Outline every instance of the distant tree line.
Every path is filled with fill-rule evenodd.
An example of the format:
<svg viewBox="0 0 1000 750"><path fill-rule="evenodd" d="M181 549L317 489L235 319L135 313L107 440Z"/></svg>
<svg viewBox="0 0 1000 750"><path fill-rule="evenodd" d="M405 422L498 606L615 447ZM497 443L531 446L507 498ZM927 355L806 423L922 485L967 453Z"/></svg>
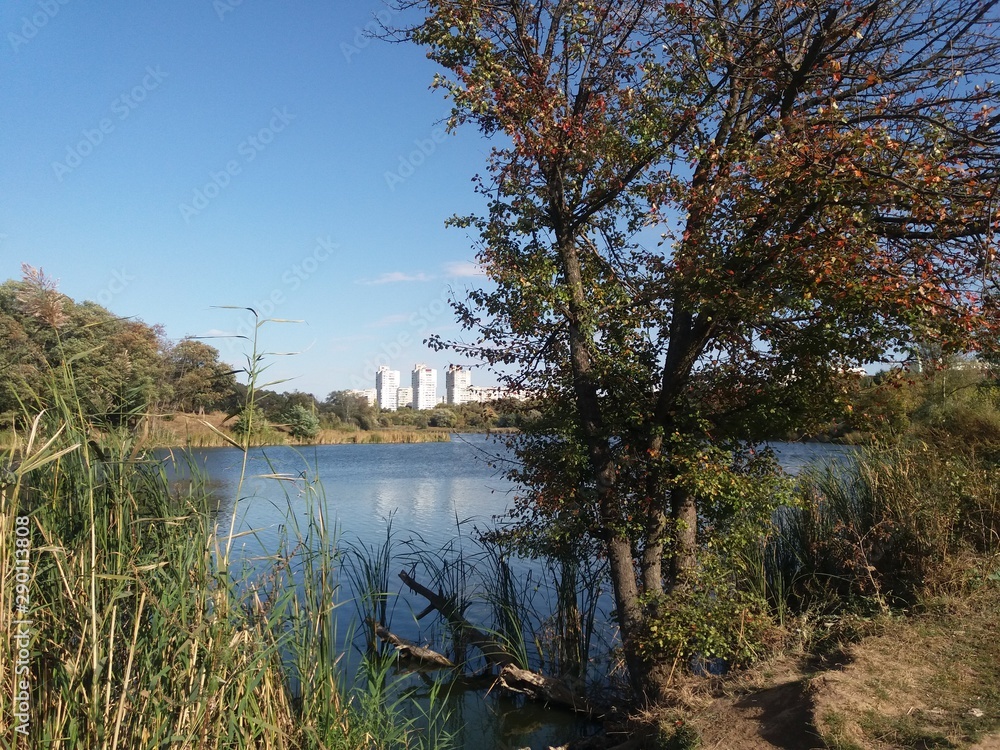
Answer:
<svg viewBox="0 0 1000 750"><path fill-rule="evenodd" d="M226 412L233 430L238 434L249 425L273 425L302 440L315 437L320 429L439 428L474 430L519 426L539 413L516 403L471 404L416 411L408 408L386 413L370 405L366 398L345 390L330 392L322 402L311 393L259 391L254 399L257 412L251 417L245 413L246 389L215 347L193 337L171 342L160 327L132 318L121 318L93 301L77 302L58 291L56 282L34 267L23 265L23 278L0 283L0 427L8 426L27 413L51 407L70 381L89 422L111 426L134 425L147 413L189 413Z"/></svg>
<svg viewBox="0 0 1000 750"><path fill-rule="evenodd" d="M460 431L476 431L500 428L516 428L539 417L540 413L531 406L518 401L502 400L486 404L474 403L459 405L440 404L431 410L416 410L406 407L393 411L384 411L370 404L367 398L349 390L331 391L322 402L311 394L300 392L278 393L265 390L258 393L256 400L262 415L269 423L286 425L294 435L293 425L304 418L303 413L315 415L319 429L373 430L392 428L417 429L436 428Z"/></svg>

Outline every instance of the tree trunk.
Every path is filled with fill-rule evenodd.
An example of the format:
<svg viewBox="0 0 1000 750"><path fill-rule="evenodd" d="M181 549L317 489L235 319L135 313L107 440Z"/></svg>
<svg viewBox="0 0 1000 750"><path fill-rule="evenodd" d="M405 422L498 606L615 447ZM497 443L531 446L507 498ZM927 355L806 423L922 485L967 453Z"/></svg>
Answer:
<svg viewBox="0 0 1000 750"><path fill-rule="evenodd" d="M671 589L684 584L688 581L697 564L697 509L694 497L684 489L678 487L671 492L671 499L673 518L675 523L674 552L672 559L672 574Z"/></svg>
<svg viewBox="0 0 1000 750"><path fill-rule="evenodd" d="M616 469L610 444L606 434L591 359L591 349L594 345L588 329L589 309L584 287L578 249L572 241L561 238L558 245L570 297L568 307L568 335L576 403L587 446L596 486L600 523L605 535L603 542L609 562L616 609L619 619L624 655L631 685L640 701L653 701L659 696L661 686L651 683L648 663L643 659L638 646L645 624L643 611L639 601L639 590L631 541L620 531L622 524L620 506L614 492Z"/></svg>
<svg viewBox="0 0 1000 750"><path fill-rule="evenodd" d="M664 554L664 541L667 530L667 516L658 508L651 508L647 525L648 533L640 564L643 594L658 594L663 592L663 580L662 565Z"/></svg>
<svg viewBox="0 0 1000 750"><path fill-rule="evenodd" d="M607 550L610 572L621 634L623 653L628 671L630 684L634 693L641 703L654 702L659 698L665 685L656 683L649 661L644 658L638 647L641 636L647 626L644 613L639 601L639 594L630 542L623 535L615 534L607 541Z"/></svg>
<svg viewBox="0 0 1000 750"><path fill-rule="evenodd" d="M559 673L575 677L582 676L587 655L583 650L582 643L581 615L579 610L577 596L579 563L575 560L562 560L560 564L560 576L557 586L557 610L561 619L559 624L560 638L559 650L560 656Z"/></svg>

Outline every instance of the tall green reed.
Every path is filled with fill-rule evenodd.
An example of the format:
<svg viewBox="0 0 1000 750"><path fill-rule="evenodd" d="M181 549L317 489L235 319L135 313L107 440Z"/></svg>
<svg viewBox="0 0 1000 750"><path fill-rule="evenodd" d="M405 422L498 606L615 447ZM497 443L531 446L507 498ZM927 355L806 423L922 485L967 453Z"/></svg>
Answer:
<svg viewBox="0 0 1000 750"><path fill-rule="evenodd" d="M847 464L814 469L800 477L798 507L784 509L775 519L775 532L759 552L759 585L780 614L805 611L834 612L852 608L886 610L894 606L911 604L933 588L964 586L994 566L1000 555L1000 470L995 462L974 455L950 454L926 443L900 443L869 446Z"/></svg>
<svg viewBox="0 0 1000 750"><path fill-rule="evenodd" d="M144 748L165 746L211 748L404 748L421 746L422 738L405 724L387 720L383 705L369 705L345 683L336 631L339 561L321 490L315 481L302 488L308 511L303 525L292 512L279 548L250 568L233 557L236 516L243 494L249 445L239 445L245 460L227 534L217 530L218 500L196 471L186 483L172 482L164 462L147 456L133 431L90 420L80 404L71 361L66 361L52 375L49 409L24 420L31 427L0 458L0 634L0 733L16 747ZM15 605L18 519L28 519L30 602L21 614ZM21 679L30 683L30 719L22 736L9 723ZM22 618L32 623L26 675L16 673L19 644L9 637ZM251 383L258 383L256 337L248 362Z"/></svg>

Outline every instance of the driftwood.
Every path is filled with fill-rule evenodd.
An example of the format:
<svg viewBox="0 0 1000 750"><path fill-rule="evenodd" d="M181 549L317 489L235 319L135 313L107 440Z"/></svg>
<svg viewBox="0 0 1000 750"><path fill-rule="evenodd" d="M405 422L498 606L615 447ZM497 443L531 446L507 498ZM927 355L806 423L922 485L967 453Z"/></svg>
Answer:
<svg viewBox="0 0 1000 750"><path fill-rule="evenodd" d="M444 655L425 647L419 646L399 637L392 633L382 624L376 624L375 632L378 637L396 647L398 653L402 656L415 659L427 664L434 665L443 668L454 668L456 665Z"/></svg>
<svg viewBox="0 0 1000 750"><path fill-rule="evenodd" d="M400 571L399 577L411 590L426 599L430 605L416 619L421 619L431 611L438 611L455 631L463 634L465 642L479 649L489 664L501 668L508 665L516 665L517 661L501 644L475 627L465 619L452 600L425 587L404 571Z"/></svg>
<svg viewBox="0 0 1000 750"><path fill-rule="evenodd" d="M409 589L428 601L428 607L418 616L418 620L432 611L438 611L448 622L455 632L461 633L465 641L479 649L489 664L499 669L499 675L495 683L508 691L524 695L531 699L597 717L601 714L584 698L578 695L560 680L520 668L515 657L498 642L465 620L454 601L425 587L404 571L400 571L399 577Z"/></svg>
<svg viewBox="0 0 1000 750"><path fill-rule="evenodd" d="M497 681L500 686L510 691L523 694L534 700L571 709L576 712L596 716L599 712L583 697L577 694L560 680L508 664L501 669Z"/></svg>

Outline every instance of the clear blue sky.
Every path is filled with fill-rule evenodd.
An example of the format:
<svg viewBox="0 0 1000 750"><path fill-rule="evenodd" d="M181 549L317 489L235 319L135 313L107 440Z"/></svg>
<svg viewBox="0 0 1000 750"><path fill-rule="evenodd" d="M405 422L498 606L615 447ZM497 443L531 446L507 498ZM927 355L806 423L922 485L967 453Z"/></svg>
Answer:
<svg viewBox="0 0 1000 750"><path fill-rule="evenodd" d="M98 301L116 314L163 325L169 338L247 330L247 314L212 306L251 305L272 316L306 322L263 327L264 348L300 355L273 358L269 378L294 378L277 389L310 391L322 398L331 390L374 385L371 368L386 362L405 374L420 360L442 370L456 355L430 352L420 343L430 332L458 335L447 297L483 280L474 274L472 241L463 231L443 228L446 217L479 209L470 179L484 168L489 146L470 129L444 137L441 122L449 108L441 93L428 89L435 69L419 48L368 40L360 32L385 7L377 0L100 0L5 0L0 6L0 134L0 279L19 278L21 262L43 267L73 299ZM240 363L242 341L212 340L228 362ZM490 376L478 370L474 383L490 384Z"/></svg>

